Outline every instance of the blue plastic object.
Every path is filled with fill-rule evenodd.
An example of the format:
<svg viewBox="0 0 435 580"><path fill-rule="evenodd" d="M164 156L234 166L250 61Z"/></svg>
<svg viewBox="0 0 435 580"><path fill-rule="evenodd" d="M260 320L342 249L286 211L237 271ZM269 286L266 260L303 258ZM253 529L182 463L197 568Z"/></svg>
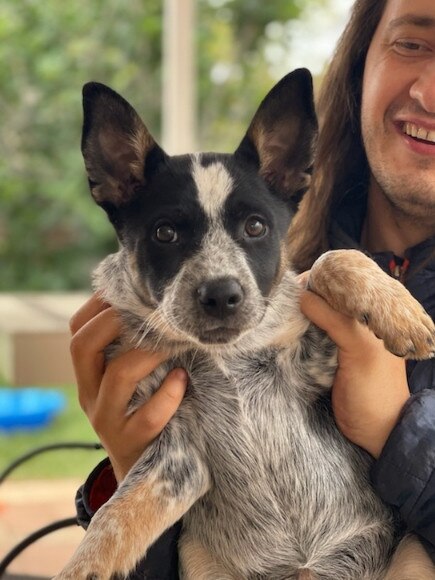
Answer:
<svg viewBox="0 0 435 580"><path fill-rule="evenodd" d="M6 388L0 387L0 431L7 432L38 429L48 425L64 408L66 403L64 395L58 391L31 387L19 388Z"/></svg>

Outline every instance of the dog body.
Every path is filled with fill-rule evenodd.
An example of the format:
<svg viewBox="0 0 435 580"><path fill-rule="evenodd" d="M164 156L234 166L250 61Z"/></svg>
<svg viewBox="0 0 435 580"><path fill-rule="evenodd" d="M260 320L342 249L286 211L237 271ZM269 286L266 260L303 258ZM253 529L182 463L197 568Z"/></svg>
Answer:
<svg viewBox="0 0 435 580"><path fill-rule="evenodd" d="M280 82L264 100L235 155L208 154L168 157L160 150L129 105L110 90L94 83L85 90L85 119L83 149L93 196L106 210L122 242L120 251L104 260L95 274L95 286L122 315L126 334L110 350L109 357L134 346L146 349L165 349L173 358L139 384L128 411L133 413L161 383L168 371L177 365L186 368L190 379L187 393L177 413L128 474L111 500L95 514L84 541L59 579L108 579L117 574L127 574L164 530L183 516L183 532L180 546L181 576L193 580L256 579L383 580L400 537L393 515L369 487L370 456L344 439L334 424L329 393L336 368L336 349L327 336L305 319L299 309L300 288L287 253L286 236L292 215L291 202L306 188L316 127L310 81L306 71L297 71ZM434 324L400 284L383 274L372 261L356 251L339 251L321 257L311 271L310 286L341 311L368 323L394 352L418 358L432 355ZM400 319L393 310L400 299Z"/></svg>
<svg viewBox="0 0 435 580"><path fill-rule="evenodd" d="M234 578L298 578L297 572L305 568L317 572L319 578L380 578L393 546L394 532L391 514L373 492L368 481L369 457L340 436L332 418L329 392L336 366L336 349L327 337L304 319L298 307L299 286L292 271L287 271L273 293L273 309L267 312L260 323L240 344L210 352L190 348L141 384L132 404L131 413L157 388L171 367L180 366L189 371L190 385L180 409L157 441L149 447L121 487L126 492L147 480L158 481L160 499L189 503L190 508L183 520L183 546L202 546L221 567L216 578L225 572ZM114 262L125 264L125 257L113 256L98 271L98 287L105 290L105 297L121 308L124 301L116 289L112 296L110 280L119 280ZM127 342L130 348L140 334L143 316L133 321L129 303L128 326L132 334ZM212 578L202 570L188 575L191 579ZM137 314L144 306L137 301ZM280 327L284 340L278 341ZM213 270L219 272L219 259ZM171 521L180 517L177 510Z"/></svg>

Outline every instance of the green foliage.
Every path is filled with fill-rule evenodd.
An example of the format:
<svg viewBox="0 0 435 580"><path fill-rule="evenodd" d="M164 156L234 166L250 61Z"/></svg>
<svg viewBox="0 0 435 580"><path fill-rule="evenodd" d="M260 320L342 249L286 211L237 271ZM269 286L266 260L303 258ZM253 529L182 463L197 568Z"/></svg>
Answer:
<svg viewBox="0 0 435 580"><path fill-rule="evenodd" d="M41 429L16 432L7 435L0 432L0 472L7 468L11 463L23 455L39 447L66 442L73 442L96 443L98 440L87 419L79 406L76 388L71 386L56 388L63 393L67 400L66 409L49 425ZM56 450L39 455L24 463L13 472L10 477L18 479L59 478L70 477L85 478L95 465L107 455L104 451L84 450Z"/></svg>
<svg viewBox="0 0 435 580"><path fill-rule="evenodd" d="M104 82L127 97L143 116L153 134L158 137L160 127L162 6L162 0L75 0L68 2L53 0L0 0L0 246L0 290L51 290L84 288L89 286L89 271L101 257L116 248L115 236L104 215L93 203L88 192L79 146L81 123L81 86L90 79ZM293 0L197 0L198 107L199 149L230 150L239 143L251 114L273 82L264 51L267 40L266 29L271 20L283 22L298 17L301 3Z"/></svg>

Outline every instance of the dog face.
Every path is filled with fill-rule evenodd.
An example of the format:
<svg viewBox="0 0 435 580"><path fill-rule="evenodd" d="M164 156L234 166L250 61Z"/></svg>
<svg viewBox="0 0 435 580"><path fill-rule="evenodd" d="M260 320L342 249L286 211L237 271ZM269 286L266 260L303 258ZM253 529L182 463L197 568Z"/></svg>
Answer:
<svg viewBox="0 0 435 580"><path fill-rule="evenodd" d="M135 291L156 329L172 338L191 341L201 345L218 345L231 343L260 325L273 293L287 264L285 241L294 206L308 185L316 127L311 80L308 71L298 70L286 77L272 89L260 106L243 140L234 154L205 153L170 157L156 143L136 113L124 99L103 85L92 83L84 86L84 122L82 148L93 198L106 210L116 230L121 244L121 252Z"/></svg>

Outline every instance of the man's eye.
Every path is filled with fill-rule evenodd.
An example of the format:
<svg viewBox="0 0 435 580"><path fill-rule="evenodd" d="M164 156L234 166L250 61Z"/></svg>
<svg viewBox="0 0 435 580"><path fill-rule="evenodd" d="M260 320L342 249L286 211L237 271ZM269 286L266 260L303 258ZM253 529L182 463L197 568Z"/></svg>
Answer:
<svg viewBox="0 0 435 580"><path fill-rule="evenodd" d="M245 235L252 238L256 238L261 237L266 234L267 230L267 226L265 222L260 218L255 216L251 216L245 223Z"/></svg>
<svg viewBox="0 0 435 580"><path fill-rule="evenodd" d="M395 41L394 45L396 49L400 54L407 55L419 53L424 53L430 51L430 48L423 42L415 40L409 39L403 39Z"/></svg>
<svg viewBox="0 0 435 580"><path fill-rule="evenodd" d="M155 236L158 241L164 243L172 243L178 241L178 235L176 229L170 224L162 224L155 230Z"/></svg>

